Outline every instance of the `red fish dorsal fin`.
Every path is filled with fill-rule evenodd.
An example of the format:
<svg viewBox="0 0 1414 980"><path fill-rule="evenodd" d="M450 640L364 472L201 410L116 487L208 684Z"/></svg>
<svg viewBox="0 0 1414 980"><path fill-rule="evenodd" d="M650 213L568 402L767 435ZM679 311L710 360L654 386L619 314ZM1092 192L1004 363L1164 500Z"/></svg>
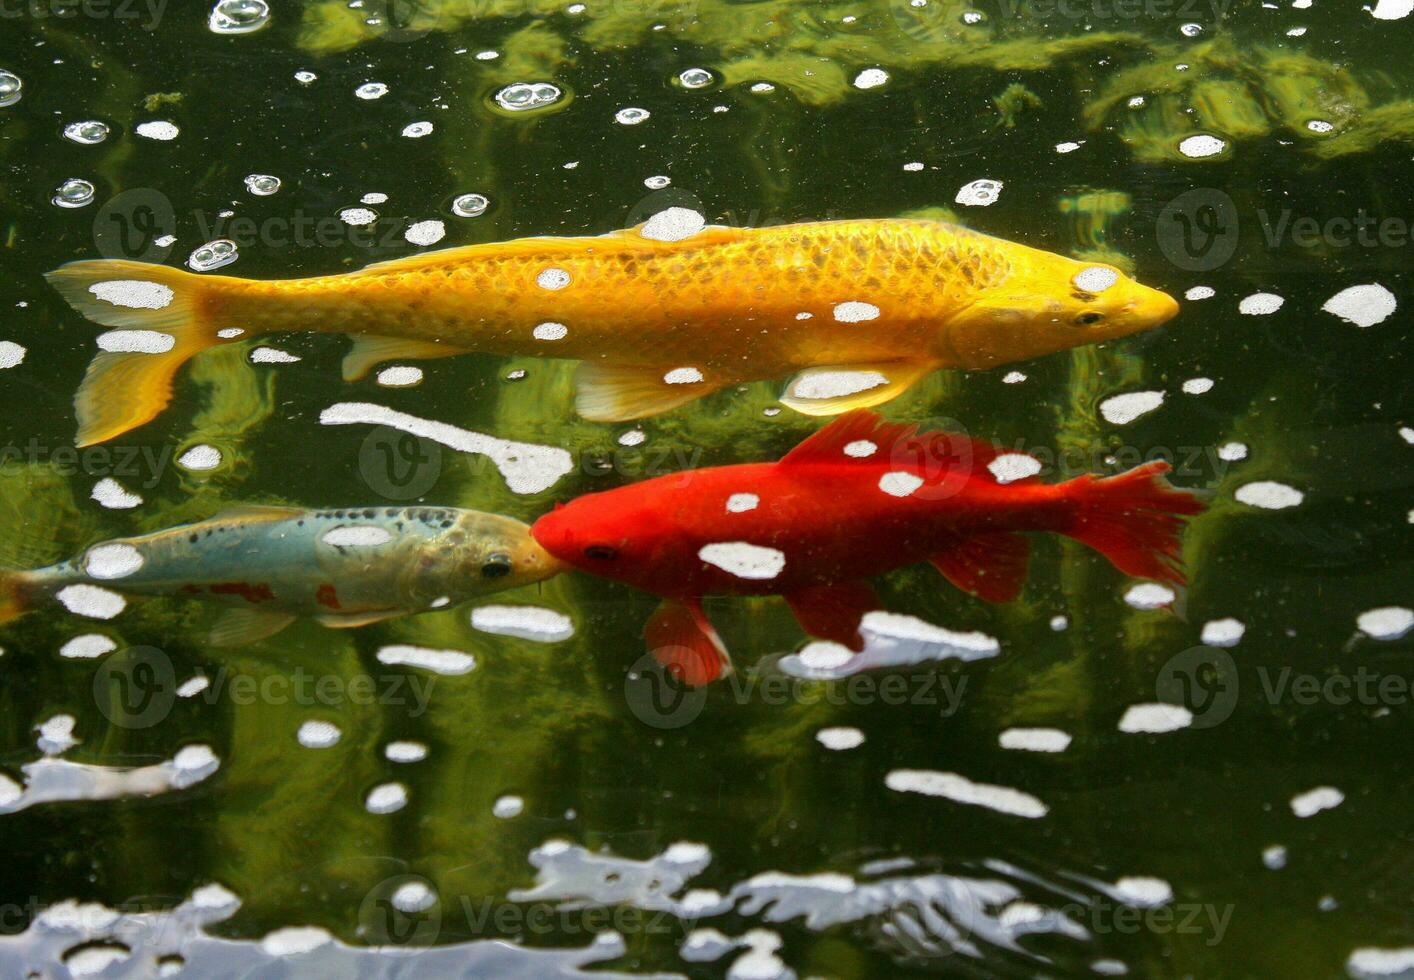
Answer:
<svg viewBox="0 0 1414 980"><path fill-rule="evenodd" d="M882 463L916 469L922 474L986 474L986 468L1000 456L1024 454L955 432L940 430L918 433L916 425L887 421L872 411L861 409L843 415L799 444L780 460L781 464L831 463L835 464L853 462L875 465ZM1033 476L1005 482L1026 483L1035 481Z"/></svg>

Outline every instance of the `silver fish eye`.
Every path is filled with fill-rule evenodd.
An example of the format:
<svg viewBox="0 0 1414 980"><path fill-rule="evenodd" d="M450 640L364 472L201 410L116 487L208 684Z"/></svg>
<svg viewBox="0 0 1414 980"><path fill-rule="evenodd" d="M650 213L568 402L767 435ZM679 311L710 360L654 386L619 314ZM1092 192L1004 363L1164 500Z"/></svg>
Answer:
<svg viewBox="0 0 1414 980"><path fill-rule="evenodd" d="M481 573L484 578L495 578L504 577L512 572L512 562L510 557L503 553L497 553L488 557L481 567Z"/></svg>

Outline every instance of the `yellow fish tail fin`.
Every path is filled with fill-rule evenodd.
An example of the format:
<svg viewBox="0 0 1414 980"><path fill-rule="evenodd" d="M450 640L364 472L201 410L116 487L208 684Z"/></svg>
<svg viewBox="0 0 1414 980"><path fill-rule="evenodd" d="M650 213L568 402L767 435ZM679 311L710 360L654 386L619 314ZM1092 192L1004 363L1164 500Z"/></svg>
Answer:
<svg viewBox="0 0 1414 980"><path fill-rule="evenodd" d="M83 447L108 440L152 419L170 402L172 378L183 363L197 353L220 342L204 299L215 285L212 279L165 266L120 260L91 260L69 263L45 276L70 305L94 322L114 329L99 341L104 351L93 359L74 399L78 425L76 444Z"/></svg>
<svg viewBox="0 0 1414 980"><path fill-rule="evenodd" d="M0 623L6 623L23 615L32 609L31 591L28 587L29 583L29 576L27 572L12 570L0 570Z"/></svg>

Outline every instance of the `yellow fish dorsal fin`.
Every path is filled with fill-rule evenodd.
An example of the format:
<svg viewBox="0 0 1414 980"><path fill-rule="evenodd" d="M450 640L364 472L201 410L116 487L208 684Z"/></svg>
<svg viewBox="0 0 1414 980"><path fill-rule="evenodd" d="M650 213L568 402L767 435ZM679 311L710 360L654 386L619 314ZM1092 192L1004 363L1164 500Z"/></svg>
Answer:
<svg viewBox="0 0 1414 980"><path fill-rule="evenodd" d="M731 243L741 239L748 230L715 225L703 227L695 233L676 240L646 237L642 233L652 219L629 228L611 231L598 236L538 236L449 248L370 264L352 275L404 273L464 262L521 256L536 256L551 260L557 255L591 254L597 249L657 251L675 248L690 248Z"/></svg>
<svg viewBox="0 0 1414 980"><path fill-rule="evenodd" d="M797 373L788 383L780 401L800 413L816 416L837 415L854 409L873 407L895 398L937 366L929 363L896 361L813 367Z"/></svg>
<svg viewBox="0 0 1414 980"><path fill-rule="evenodd" d="M355 381L364 377L378 364L385 361L399 359L427 359L453 356L466 353L465 349L445 343L366 334L353 335L353 346L342 360L342 376L345 381Z"/></svg>
<svg viewBox="0 0 1414 980"><path fill-rule="evenodd" d="M696 372L697 381L687 376L679 383L670 383L667 379L676 372L635 366L620 367L582 362L576 376L576 410L587 420L608 422L631 420L661 413L701 397L719 388L723 382L703 378L701 372ZM691 368L679 368L682 372L696 371Z"/></svg>

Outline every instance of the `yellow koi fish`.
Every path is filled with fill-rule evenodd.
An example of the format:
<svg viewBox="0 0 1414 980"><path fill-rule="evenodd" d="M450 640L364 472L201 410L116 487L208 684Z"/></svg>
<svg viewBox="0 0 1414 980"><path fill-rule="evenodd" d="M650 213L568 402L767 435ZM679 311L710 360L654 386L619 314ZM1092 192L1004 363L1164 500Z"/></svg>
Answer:
<svg viewBox="0 0 1414 980"><path fill-rule="evenodd" d="M337 332L355 336L342 373L351 381L388 359L443 357L471 351L579 359L576 407L589 420L620 421L657 414L729 385L793 374L781 401L802 413L826 416L889 401L933 369L991 367L1157 327L1178 312L1176 301L1104 264L1081 262L944 223L924 220L847 220L752 229L706 226L688 209L670 208L634 228L595 237L540 237L449 249L369 266L359 272L295 280L254 281L118 260L78 261L47 274L49 280L75 309L114 331L106 335L76 395L79 446L101 442L149 421L170 401L172 377L188 357L241 336L293 331Z"/></svg>

